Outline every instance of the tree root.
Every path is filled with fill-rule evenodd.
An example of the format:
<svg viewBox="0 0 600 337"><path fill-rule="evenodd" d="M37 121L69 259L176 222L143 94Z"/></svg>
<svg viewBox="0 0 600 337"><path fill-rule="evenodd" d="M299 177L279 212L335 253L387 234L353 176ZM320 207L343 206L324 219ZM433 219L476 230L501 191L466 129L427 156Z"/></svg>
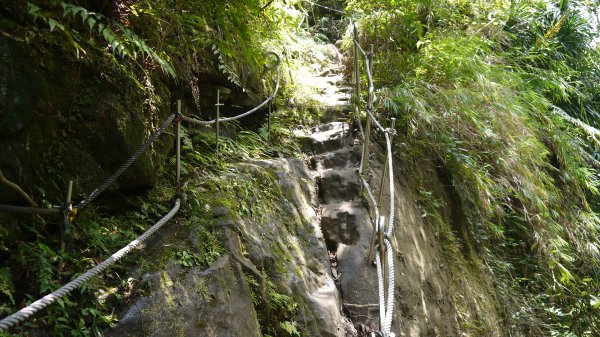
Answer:
<svg viewBox="0 0 600 337"><path fill-rule="evenodd" d="M2 170L0 170L0 183L1 183L12 189L18 193L30 206L36 206L36 204L30 196L18 185L14 183L9 180L3 175Z"/></svg>

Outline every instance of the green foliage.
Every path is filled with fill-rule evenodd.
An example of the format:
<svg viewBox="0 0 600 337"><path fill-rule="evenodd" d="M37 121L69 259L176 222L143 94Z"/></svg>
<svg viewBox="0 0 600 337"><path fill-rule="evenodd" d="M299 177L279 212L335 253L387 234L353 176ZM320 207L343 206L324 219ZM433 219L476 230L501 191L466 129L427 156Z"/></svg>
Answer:
<svg viewBox="0 0 600 337"><path fill-rule="evenodd" d="M498 1L482 3L462 1L392 1L374 2L355 0L349 2L348 8L363 15L358 21L363 43L375 43L375 76L380 112L398 117L397 128L403 131L397 144L404 144L402 162L412 163L411 155L426 158L415 162L426 165L432 159L446 192L431 190L432 178L424 174L413 174L416 195L424 207L424 216L433 223L448 252L457 258L461 252L479 253L488 264L508 307L519 308L509 323L526 335L591 336L600 324L595 306L600 284L594 282L599 264L598 172L588 164L588 156L597 154L596 144L551 112L558 106L573 115L591 119L590 124L596 124L597 73L596 51L591 46L590 26L582 14L582 4L563 1L555 5L544 1ZM460 226L444 216L443 208L451 208L460 213Z"/></svg>
<svg viewBox="0 0 600 337"><path fill-rule="evenodd" d="M200 231L198 239L199 246L198 249L199 252L196 256L196 260L198 265L206 268L210 266L214 262L222 255L225 253L224 248L220 240L212 233L208 231L204 230L205 231Z"/></svg>
<svg viewBox="0 0 600 337"><path fill-rule="evenodd" d="M9 304L14 305L15 303L13 295L14 290L15 290L10 271L8 268L4 267L5 268L0 268L0 293L8 298ZM8 314L9 307L4 304L3 303L0 307L0 313Z"/></svg>
<svg viewBox="0 0 600 337"><path fill-rule="evenodd" d="M586 119L592 116L598 116L598 106L595 99L598 91L598 69L596 61L597 50L593 47L594 39L592 25L587 19L588 11L593 12L592 6L588 9L575 2L566 1L551 5L541 1L532 2L515 2L510 12L511 14L504 28L511 36L512 47L506 51L510 54L510 60L516 64L531 87L542 92L554 103L572 115ZM597 118L589 120L595 125Z"/></svg>
<svg viewBox="0 0 600 337"><path fill-rule="evenodd" d="M294 7L299 1L274 1L263 9L264 1L225 1L209 0L110 2L106 7L98 8L95 2L44 0L8 2L3 8L0 29L5 37L27 49L38 51L32 59L41 64L40 69L62 67L62 63L49 63L47 55L61 54L68 65L79 64L82 77L91 77L93 83L108 83L120 89L133 87L132 94L144 94L149 109L143 113L155 113L157 100L167 100L169 93L156 94L155 79L164 80L174 90L188 84L197 99L199 74L215 74L218 81L229 82L243 89L272 92L274 84L264 67L266 50L283 54L283 47L295 41L296 29L302 12ZM0 312L7 314L59 287L102 260L140 234L170 207L168 201L174 194L172 162L159 182L143 200L127 200L126 211L111 210L111 214L104 213L105 209L89 207L77 217L73 226L74 246L62 249L57 224L36 219L19 219L9 233L4 225L0 226L0 253L10 256L0 267ZM100 335L101 331L115 322L113 297L125 302L130 295L119 294L133 289L128 279L120 279L132 262L128 256L103 276L90 282L33 319L21 331L25 335L36 329L58 336ZM197 242L187 241L176 249L167 247L157 266L142 265L143 269L157 268L172 260L184 266L207 267L224 253L224 248L212 230L205 205L218 206L239 198L240 204L231 206L244 215L250 214L257 219L262 215L256 201L269 201L269 195L254 196L251 190L264 183L272 183L272 176L228 185L221 190L211 185L211 192L205 193L185 185L191 197L189 210L181 210L187 221L181 221L193 231ZM234 138L221 137L221 156L217 159L213 152L215 141L213 134L189 134L184 137L184 175L201 176L211 171L226 172L230 161L278 156L292 153L296 148L280 141L289 137L288 118L275 115L270 144L266 140L266 126L258 132L239 131ZM66 140L58 143L58 156L43 159L51 164L44 174L62 176L69 145ZM291 317L276 323L276 329L295 335ZM305 64L301 56L290 56L284 66L292 68ZM94 105L103 97L83 93L85 104ZM47 206L51 202L44 188L37 190ZM284 72L284 82L292 82L291 69ZM83 119L73 104L78 117L68 121L80 123ZM109 294L107 299L97 300L99 294ZM275 300L284 312L290 309Z"/></svg>
<svg viewBox="0 0 600 337"><path fill-rule="evenodd" d="M191 267L200 264L200 262L199 257L195 254L192 253L188 250L184 250L176 253L175 257L177 262L182 266L185 267Z"/></svg>
<svg viewBox="0 0 600 337"><path fill-rule="evenodd" d="M264 336L279 336L283 337L288 336L301 336L293 319L298 311L298 305L290 296L277 292L272 281L266 278L266 295L261 288L259 283L252 275L244 275L250 287L252 300L258 316L262 331Z"/></svg>
<svg viewBox="0 0 600 337"><path fill-rule="evenodd" d="M100 14L88 10L82 7L63 1L50 1L51 5L54 7L44 11L36 5L30 2L27 3L28 14L33 17L35 21L41 21L47 24L51 32L57 29L63 33L76 50L78 57L82 54L86 54L86 50L82 46L87 40L78 30L78 19L81 19L83 26L87 27L90 34L103 38L106 43L110 46L110 50L115 54L121 57L127 57L137 61L138 55L142 57L147 56L161 67L163 71L174 77L176 76L175 71L171 65L166 59L151 48L130 29L119 23L113 22L108 22L107 18ZM62 7L62 17L58 15L50 15L51 11L58 11L58 7Z"/></svg>

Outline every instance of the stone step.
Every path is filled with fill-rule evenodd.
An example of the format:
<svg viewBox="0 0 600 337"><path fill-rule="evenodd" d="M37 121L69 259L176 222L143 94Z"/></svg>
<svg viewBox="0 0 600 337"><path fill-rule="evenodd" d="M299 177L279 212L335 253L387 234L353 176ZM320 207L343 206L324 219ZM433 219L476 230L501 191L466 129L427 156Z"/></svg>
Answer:
<svg viewBox="0 0 600 337"><path fill-rule="evenodd" d="M326 171L318 178L320 197L322 204L328 204L351 200L359 196L360 189L360 185L358 171L357 169L342 169L340 170L332 170Z"/></svg>
<svg viewBox="0 0 600 337"><path fill-rule="evenodd" d="M339 149L347 144L352 144L352 140L350 136L348 124L341 122L334 122L325 124L311 129L311 133L307 134L300 132L295 132L302 146L303 150L307 153L315 155Z"/></svg>
<svg viewBox="0 0 600 337"><path fill-rule="evenodd" d="M341 92L349 94L354 90L354 87L350 86L340 86L339 88L338 86L338 91Z"/></svg>
<svg viewBox="0 0 600 337"><path fill-rule="evenodd" d="M313 157L310 160L310 169L318 171L323 171L327 169L345 169L359 166L360 160L360 153L358 148L350 147L346 147L341 149L324 153ZM351 143L346 145L352 145Z"/></svg>
<svg viewBox="0 0 600 337"><path fill-rule="evenodd" d="M358 222L365 221L365 213L360 201L344 201L327 205L323 207L321 214L321 227L326 241L330 247L336 247L341 243L348 245L356 243L359 239Z"/></svg>
<svg viewBox="0 0 600 337"><path fill-rule="evenodd" d="M319 125L311 128L311 132L313 133L317 133L331 131L337 131L341 132L344 130L348 130L349 127L347 123L343 122L335 121L337 122L331 122Z"/></svg>
<svg viewBox="0 0 600 337"><path fill-rule="evenodd" d="M337 272L340 282L340 287L344 303L358 305L353 307L346 307L353 315L355 323L360 323L373 328L378 326L379 310L378 306L366 306L370 304L378 304L378 290L376 269L367 263L367 259L372 233L372 225L367 211L360 200L336 203L324 206L321 215L321 225L329 250L336 252Z"/></svg>

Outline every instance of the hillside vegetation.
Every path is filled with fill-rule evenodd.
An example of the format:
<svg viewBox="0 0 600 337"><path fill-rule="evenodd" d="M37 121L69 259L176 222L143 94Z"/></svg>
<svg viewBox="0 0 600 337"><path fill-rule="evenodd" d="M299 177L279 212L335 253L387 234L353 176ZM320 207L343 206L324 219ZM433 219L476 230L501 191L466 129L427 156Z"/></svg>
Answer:
<svg viewBox="0 0 600 337"><path fill-rule="evenodd" d="M378 106L380 112L398 118L399 140L395 149L406 167L405 174L430 223L443 241L446 253L458 259L462 256L492 277L505 311L507 334L531 336L596 336L600 330L599 238L597 153L599 144L594 130L579 127L567 121L572 117L594 126L598 125L599 70L596 44L597 30L592 18L597 8L589 3L573 1L502 1L482 2L460 1L372 1L351 0L346 8L356 16L362 45L374 44L376 87L380 88ZM451 196L449 201L435 195L427 174L418 173L432 165ZM440 210L445 207L455 208L459 216L446 222ZM347 38L347 50L352 47Z"/></svg>
<svg viewBox="0 0 600 337"><path fill-rule="evenodd" d="M190 199L177 224L195 234L194 239L179 231L161 241L166 249L151 252L156 261L146 261L142 255L129 258L106 274L6 335L96 336L117 323L119 309L148 290L127 275L163 271L168 266L206 269L227 252L218 235L213 209L225 206L237 221L247 220L252 239L269 231L266 219L282 219L292 226L306 225L303 218L290 220L287 197L270 170L236 171L237 161L261 158L302 157L290 129L317 124L324 116L303 79L328 59L319 48L339 37L346 62L346 78L351 81L353 42L350 20L357 25L361 46L373 46L377 112L381 119L397 117L394 147L399 178L428 226L434 229L455 284L468 283L475 278L489 280L493 291L482 291L479 296L502 317L496 328L483 319L459 320L461 334L468 336L600 336L600 130L600 54L597 49L598 1L488 0L380 0L315 1L301 0L156 0L122 1L33 0L5 2L0 8L0 169L3 175L23 188L41 208L61 204L67 180L75 179L77 201L120 165L174 109L173 101L184 100L184 113L204 119L214 118L215 90L228 91L224 110L231 112L254 106L274 90L273 74L267 71L270 50L281 56L282 89L277 99L269 143L264 112L231 127L222 141L220 158L214 155L215 138L212 130L184 129L183 188ZM0 214L0 318L5 316L66 283L136 237L168 210L174 191L173 134L167 133L100 202L78 215L73 226L72 245L66 244L57 219ZM279 336L298 336L294 319L304 304L283 286L271 282L290 270L295 246L275 257L263 252L277 267L260 298L258 280L248 276L259 334ZM0 203L27 204L5 183L0 186ZM274 238L282 247L306 233L302 229L279 227L286 239ZM208 304L208 289L200 289ZM242 242L239 254L248 255ZM297 241L308 246L306 236ZM272 206L261 210L259 202Z"/></svg>

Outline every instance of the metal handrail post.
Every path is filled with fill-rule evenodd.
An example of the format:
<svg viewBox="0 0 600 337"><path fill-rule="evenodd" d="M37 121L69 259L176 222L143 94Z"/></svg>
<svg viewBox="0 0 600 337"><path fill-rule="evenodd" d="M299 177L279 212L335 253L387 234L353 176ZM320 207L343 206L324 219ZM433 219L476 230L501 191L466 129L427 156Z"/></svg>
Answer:
<svg viewBox="0 0 600 337"><path fill-rule="evenodd" d="M180 187L181 171L181 163L180 159L181 153L181 115L182 117L181 110L181 100L177 100L177 114L178 118L176 123L176 185L178 189Z"/></svg>
<svg viewBox="0 0 600 337"><path fill-rule="evenodd" d="M371 239L369 251L367 259L368 264L373 264L374 260L375 247L377 239L377 233L379 225L379 218L375 218L375 224L373 225L373 229Z"/></svg>
<svg viewBox="0 0 600 337"><path fill-rule="evenodd" d="M216 157L219 158L219 146L220 126L220 120L219 122L220 116L220 106L224 105L220 102L220 90L217 90L217 103L215 104L216 108L216 130L215 128L216 136L216 142L215 149Z"/></svg>
<svg viewBox="0 0 600 337"><path fill-rule="evenodd" d="M366 122L365 131L365 138L363 144L363 155L362 162L363 166L361 168L361 173L366 174L369 165L368 161L371 129L371 119L367 118ZM373 97L373 87L369 84L369 91L367 99L367 103L366 110L372 113ZM366 65L369 69L369 72L372 73L371 68L372 70L372 64L371 60L372 54L366 55ZM371 50L373 47L371 44Z"/></svg>
<svg viewBox="0 0 600 337"><path fill-rule="evenodd" d="M378 203L381 204L381 199L383 194L385 177L387 176L388 170L388 162L389 158L387 152L386 155L383 174L382 173L380 184L378 200ZM393 135L394 131L396 118L392 117L391 120L389 129L390 131L390 136ZM390 138L391 142L392 138Z"/></svg>
<svg viewBox="0 0 600 337"><path fill-rule="evenodd" d="M63 218L62 221L61 246L61 250L64 250L64 248L70 249L72 241L72 232L69 218L73 212L72 201L73 180L69 180L67 189L67 193L64 205L62 210L62 214Z"/></svg>
<svg viewBox="0 0 600 337"><path fill-rule="evenodd" d="M355 25L353 23L354 41L354 65L355 95L354 100L356 111L358 121L360 124L360 84L359 61L359 47L357 42L358 40L358 33Z"/></svg>

